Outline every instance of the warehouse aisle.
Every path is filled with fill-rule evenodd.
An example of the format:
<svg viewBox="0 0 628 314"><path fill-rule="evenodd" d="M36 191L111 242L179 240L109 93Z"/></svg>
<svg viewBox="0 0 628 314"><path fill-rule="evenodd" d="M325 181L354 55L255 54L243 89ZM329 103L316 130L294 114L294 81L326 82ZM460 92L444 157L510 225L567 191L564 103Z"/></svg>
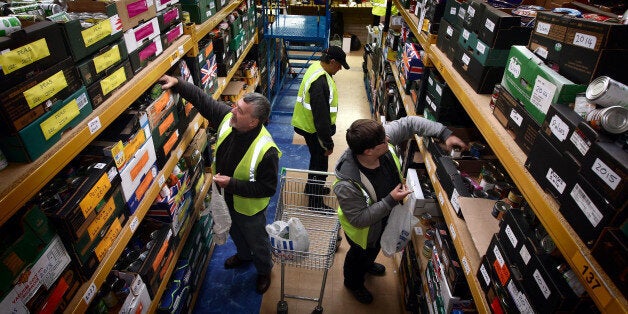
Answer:
<svg viewBox="0 0 628 314"><path fill-rule="evenodd" d="M224 260L236 252L230 238L225 245L216 247L208 268L194 312L201 313L275 313L277 303L280 299L281 265L274 265L271 287L263 297L257 294L254 287L256 272L252 265L245 269L225 270L223 266ZM377 260L388 268L384 277L368 277L366 285L374 295L374 302L368 306L358 303L343 285L342 266L348 246L343 240L328 275L323 302L324 313L401 313L399 280L392 259L380 255ZM348 53L347 61L352 69L341 70L335 77L337 83L340 103L337 121L337 133L334 137L335 148L330 160L329 170L332 171L336 160L346 148L345 131L354 120L360 118L370 118L370 111L364 88L362 66L362 50ZM292 112L300 78L282 90L281 102L275 105L268 129L283 153L279 167L306 169L308 164L308 151L301 136L295 135L290 124L291 116L284 112ZM286 267L285 292L289 294L318 297L320 291L323 271ZM289 313L309 313L314 309L316 302L288 299ZM273 221L277 196L274 196L268 208L267 219L269 223Z"/></svg>

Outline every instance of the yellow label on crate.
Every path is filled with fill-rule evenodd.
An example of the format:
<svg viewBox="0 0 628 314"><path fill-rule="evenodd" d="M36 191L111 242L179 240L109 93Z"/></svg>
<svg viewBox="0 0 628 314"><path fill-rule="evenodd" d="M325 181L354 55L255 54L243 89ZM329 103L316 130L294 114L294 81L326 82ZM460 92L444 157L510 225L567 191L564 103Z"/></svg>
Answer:
<svg viewBox="0 0 628 314"><path fill-rule="evenodd" d="M33 87L24 92L23 94L28 104L31 109L52 97L62 90L68 86L65 76L62 70L57 73Z"/></svg>
<svg viewBox="0 0 628 314"><path fill-rule="evenodd" d="M115 211L116 207L115 201L113 196L109 198L109 199L95 218L92 222L88 227L88 233L90 237L90 240L94 240L104 225Z"/></svg>
<svg viewBox="0 0 628 314"><path fill-rule="evenodd" d="M124 151L124 146L122 142L123 141L118 141L111 149L111 153L118 168L121 168L122 166L126 161L126 155Z"/></svg>
<svg viewBox="0 0 628 314"><path fill-rule="evenodd" d="M89 47L106 37L112 34L112 28L110 20L108 18L99 22L95 25L87 29L81 31L82 37L85 44L85 47Z"/></svg>
<svg viewBox="0 0 628 314"><path fill-rule="evenodd" d="M111 187L111 184L108 177L107 173L104 173L98 181L81 201L79 204L79 206L84 216L84 217L88 217L104 196Z"/></svg>
<svg viewBox="0 0 628 314"><path fill-rule="evenodd" d="M126 68L122 67L109 76L101 80L101 86L103 95L107 95L125 82L126 82L126 74L125 69Z"/></svg>
<svg viewBox="0 0 628 314"><path fill-rule="evenodd" d="M94 251L99 262L103 259L109 249L119 234L121 230L121 222L117 219L113 221L113 222L104 238L101 241L96 247Z"/></svg>
<svg viewBox="0 0 628 314"><path fill-rule="evenodd" d="M579 274L582 283L587 286L587 290L591 296L598 300L598 305L602 306L599 308L605 308L612 299L606 286L603 285L600 278L590 265L590 264L580 252L576 252L571 259L574 267L573 271Z"/></svg>
<svg viewBox="0 0 628 314"><path fill-rule="evenodd" d="M124 152L126 156L131 156L135 154L138 151L142 144L146 143L146 135L144 131L144 129L141 129L132 140L128 143L124 149Z"/></svg>
<svg viewBox="0 0 628 314"><path fill-rule="evenodd" d="M121 56L118 44L108 51L94 58L93 60L96 72L96 73L100 73L102 71L115 64L121 60Z"/></svg>
<svg viewBox="0 0 628 314"><path fill-rule="evenodd" d="M49 49L45 39L42 38L29 44L20 47L7 52L0 55L0 65L5 75L9 74L26 66L44 58L50 55Z"/></svg>
<svg viewBox="0 0 628 314"><path fill-rule="evenodd" d="M70 122L81 113L80 112L76 99L74 99L40 124L40 127L43 133L46 140L48 140L60 131Z"/></svg>

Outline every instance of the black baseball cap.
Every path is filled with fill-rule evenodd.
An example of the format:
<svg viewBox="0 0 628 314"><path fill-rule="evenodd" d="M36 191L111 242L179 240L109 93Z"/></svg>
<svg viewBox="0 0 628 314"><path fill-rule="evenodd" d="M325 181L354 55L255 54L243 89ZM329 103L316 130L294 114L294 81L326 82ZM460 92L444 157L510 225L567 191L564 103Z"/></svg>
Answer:
<svg viewBox="0 0 628 314"><path fill-rule="evenodd" d="M328 55L330 59L333 59L340 63L345 69L350 69L350 68L346 61L346 55L344 51L340 47L336 46L330 46L323 52Z"/></svg>

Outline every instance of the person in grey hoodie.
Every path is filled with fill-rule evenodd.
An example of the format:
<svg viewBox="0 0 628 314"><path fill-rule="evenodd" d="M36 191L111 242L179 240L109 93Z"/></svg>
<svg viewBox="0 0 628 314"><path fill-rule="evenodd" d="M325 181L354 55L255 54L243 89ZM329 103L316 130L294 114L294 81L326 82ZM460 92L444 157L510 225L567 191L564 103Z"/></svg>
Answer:
<svg viewBox="0 0 628 314"><path fill-rule="evenodd" d="M399 160L392 147L416 135L440 138L450 150L455 146L465 150L467 145L442 124L416 116L409 116L390 122L385 125L370 119L361 119L354 121L346 133L346 140L349 148L345 151L336 164L335 173L338 180L333 188L339 203L338 216L350 247L346 255L343 268L344 284L359 302L369 305L373 300L373 296L364 285L365 274L384 276L385 266L374 262L380 250L380 240L392 208L403 200L411 192L403 182Z"/></svg>

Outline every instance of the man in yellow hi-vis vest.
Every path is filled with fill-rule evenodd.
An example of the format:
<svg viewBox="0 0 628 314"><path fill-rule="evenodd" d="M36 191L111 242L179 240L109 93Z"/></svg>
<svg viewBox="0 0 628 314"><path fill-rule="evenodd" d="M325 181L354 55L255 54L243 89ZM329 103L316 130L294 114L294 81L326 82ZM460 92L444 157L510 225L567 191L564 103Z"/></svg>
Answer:
<svg viewBox="0 0 628 314"><path fill-rule="evenodd" d="M334 144L332 137L336 131L336 119L338 108L338 95L335 82L332 77L343 67L349 69L346 59L346 53L339 47L330 45L322 54L320 61L315 62L309 67L304 75L298 92L291 123L296 133L304 137L310 154L309 170L324 172L328 172L328 156L333 152ZM309 195L308 206L313 208L332 209L323 203L322 195L327 195L330 191L321 185L327 179L325 175L309 173L308 181L304 192Z"/></svg>
<svg viewBox="0 0 628 314"><path fill-rule="evenodd" d="M371 0L373 20L373 24L371 25L375 26L379 25L381 21L381 18L385 16L386 12L387 0ZM391 3L391 16L395 16L399 13L398 10L395 5Z"/></svg>
<svg viewBox="0 0 628 314"><path fill-rule="evenodd" d="M266 97L257 93L249 93L239 100L233 108L222 102L218 102L195 85L165 74L159 81L164 89L171 88L193 104L202 116L209 120L210 124L218 129L218 136L212 166L213 178L223 194L231 216L232 224L229 232L238 252L225 260L224 267L228 269L242 267L253 262L258 274L256 285L257 292L262 294L268 289L271 280L270 276L273 265L269 238L265 228L266 224L266 209L271 198L275 193L278 180L278 162L281 152L264 126L270 115L270 103Z"/></svg>
<svg viewBox="0 0 628 314"><path fill-rule="evenodd" d="M343 268L344 284L359 302L366 304L373 302L373 297L364 284L366 274L381 276L385 275L385 266L374 262L380 250L380 240L392 208L399 203L411 192L402 182L401 165L392 147L416 135L438 137L450 148L457 146L465 150L467 145L442 124L416 116L409 116L390 122L383 126L375 120L363 119L354 121L346 133L346 139L349 147L337 162L335 172L338 180L333 188L339 203L338 216L350 247L346 255Z"/></svg>

